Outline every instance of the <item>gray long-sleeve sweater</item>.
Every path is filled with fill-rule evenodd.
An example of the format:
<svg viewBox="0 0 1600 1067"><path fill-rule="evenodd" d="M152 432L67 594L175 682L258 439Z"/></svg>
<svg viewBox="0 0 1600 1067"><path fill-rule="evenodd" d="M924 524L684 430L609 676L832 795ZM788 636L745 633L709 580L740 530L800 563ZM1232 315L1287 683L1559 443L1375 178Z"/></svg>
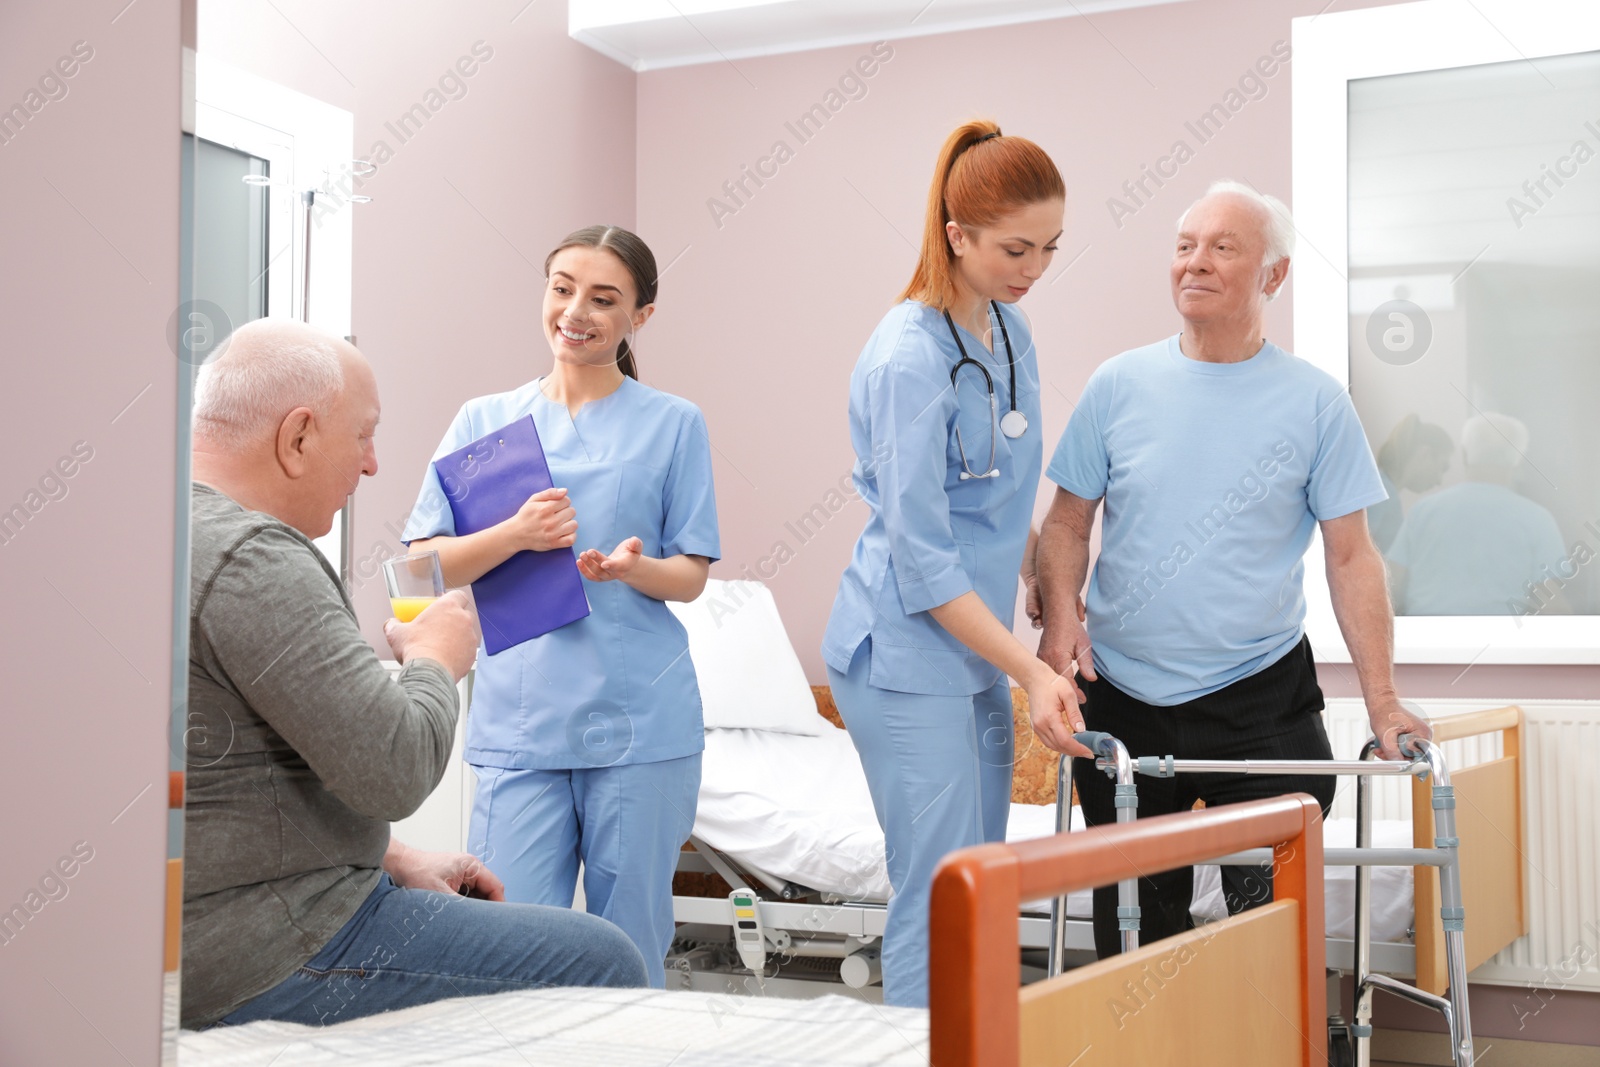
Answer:
<svg viewBox="0 0 1600 1067"><path fill-rule="evenodd" d="M306 536L268 515L248 510L213 488L193 485L189 694L184 753L187 767L181 1017L185 1028L208 1024L283 980L317 953L351 917L378 881L391 823L415 811L440 780L449 757L458 710L456 687L444 667L432 660L413 660L394 678L358 631L351 602L334 572Z"/></svg>

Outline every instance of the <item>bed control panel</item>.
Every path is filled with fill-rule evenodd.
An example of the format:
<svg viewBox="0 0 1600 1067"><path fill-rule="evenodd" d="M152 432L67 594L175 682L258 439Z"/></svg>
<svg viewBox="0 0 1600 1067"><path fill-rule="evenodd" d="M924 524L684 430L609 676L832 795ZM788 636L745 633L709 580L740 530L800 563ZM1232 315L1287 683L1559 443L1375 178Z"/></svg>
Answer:
<svg viewBox="0 0 1600 1067"><path fill-rule="evenodd" d="M729 897L736 945L742 964L758 974L764 972L766 965L766 946L764 932L761 924L757 897L750 889L738 888L731 892Z"/></svg>

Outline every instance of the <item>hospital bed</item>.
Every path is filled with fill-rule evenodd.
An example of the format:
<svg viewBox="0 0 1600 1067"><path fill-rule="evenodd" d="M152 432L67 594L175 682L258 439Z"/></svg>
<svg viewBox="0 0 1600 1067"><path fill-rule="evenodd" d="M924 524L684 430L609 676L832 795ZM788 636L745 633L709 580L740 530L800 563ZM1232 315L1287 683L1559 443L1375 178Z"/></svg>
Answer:
<svg viewBox="0 0 1600 1067"><path fill-rule="evenodd" d="M762 991L796 996L823 992L814 982L843 980L870 995L878 978L875 952L883 930L888 889L882 842L857 758L825 687L808 687L768 592L757 583L711 583L700 602L675 608L686 626L706 705L707 742L694 838L682 859L673 910L682 927L672 971L683 988L710 989L760 974ZM1440 720L1434 730L1450 756L1459 808L1464 903L1473 921L1466 935L1466 965L1473 968L1526 932L1521 804L1521 712L1508 707ZM1366 937L1356 937L1356 868L1332 866L1326 873L1325 957L1334 972L1355 972L1358 941L1368 945L1363 970L1416 981L1418 989L1440 995L1448 986L1436 867L1372 867ZM1013 843L1056 833L1058 766L1036 750L1018 761L1014 798L1042 803L1013 803L1008 838ZM1431 792L1421 783L1412 785L1412 819L1375 820L1368 844L1383 848L1424 847L1433 843ZM745 966L734 945L735 920L726 894L732 887L757 890L765 954L758 969ZM1070 894L1058 937L1060 963L1093 960L1089 892ZM1047 950L1053 942L1048 901L1033 901L1018 910L1019 948ZM1197 869L1193 914L1204 923L1226 916L1216 867ZM1499 735L1499 754L1474 766L1460 766L1451 743L1484 735ZM1326 848L1356 846L1356 819L1333 819L1323 825ZM1020 750L1028 737L1025 693L1013 693Z"/></svg>
<svg viewBox="0 0 1600 1067"><path fill-rule="evenodd" d="M889 888L883 856L883 840L854 748L845 731L828 725L826 735L803 736L750 729L708 731L693 849L684 853L678 869L702 876L682 879L673 903L677 920L694 925L685 931L684 948L675 961L685 988L719 988L721 974L746 974L732 951L732 916L726 899L730 887L744 884L761 891L763 928L771 941L767 972L771 992L790 992L784 979L855 978L865 971L836 963L841 949L872 950L882 933ZM1411 871L1405 867L1374 870L1373 928L1383 968L1391 973L1410 968ZM1330 951L1348 956L1353 930L1355 871L1332 867L1327 888ZM1082 889L1069 897L1065 935L1066 958L1073 963L1093 959L1090 892ZM1054 805L1012 803L1007 840L1024 841L1056 833ZM1203 922L1226 916L1217 867L1198 869L1193 913ZM1018 916L1021 946L1042 951L1050 944L1049 903L1036 900ZM1374 843L1388 848L1411 844L1410 823L1383 819L1375 823ZM1327 847L1355 845L1354 819L1325 823ZM1083 828L1081 812L1072 806L1073 826ZM715 870L721 881L704 877Z"/></svg>
<svg viewBox="0 0 1600 1067"><path fill-rule="evenodd" d="M929 1009L931 1062L935 1067L1096 1067L1125 1064L1182 1062L1188 1067L1233 1067L1238 1064L1324 1064L1327 1053L1321 1042L1324 954L1320 812L1312 797L1296 795L1188 812L1013 844L990 844L958 851L940 865L932 890ZM1110 884L1140 872L1159 872L1259 846L1271 846L1275 873L1275 900L1261 907L1025 987L1019 984L1015 913L1029 898Z"/></svg>
<svg viewBox="0 0 1600 1067"><path fill-rule="evenodd" d="M550 989L450 1000L324 1027L266 1022L180 1034L179 1061L187 1067L278 1067L355 1062L401 1067L523 1067L530 1063L558 1063L578 1067L911 1067L1036 1067L1071 1064L1081 1067L1171 1060L1180 1051L1185 1065L1317 1063L1314 1047L1297 1037L1320 1014L1321 949L1320 848L1313 800L1287 797L1151 819L1129 826L968 850L946 859L933 892L931 1010L886 1007L839 995L803 1000L661 990ZM1018 990L1016 916L1021 899L1117 880L1131 869L1190 862L1251 846L1273 846L1282 860L1277 901L1190 937L1181 956L1174 940ZM1160 1010L1118 1021L1104 1008L1123 980L1136 981L1167 957L1175 970L1158 991ZM1242 980L1258 986L1259 998L1225 984Z"/></svg>

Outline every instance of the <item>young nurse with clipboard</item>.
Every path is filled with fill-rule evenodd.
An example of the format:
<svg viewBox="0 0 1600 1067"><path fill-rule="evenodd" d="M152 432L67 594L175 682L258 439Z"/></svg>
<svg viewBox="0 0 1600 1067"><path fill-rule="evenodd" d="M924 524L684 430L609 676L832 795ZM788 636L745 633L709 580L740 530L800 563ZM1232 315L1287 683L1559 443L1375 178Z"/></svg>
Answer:
<svg viewBox="0 0 1600 1067"><path fill-rule="evenodd" d="M575 553L590 609L588 615L493 654L479 647L465 752L479 779L468 846L506 882L506 900L570 907L581 859L587 910L619 925L642 951L652 985L664 985L663 962L674 932L670 886L679 850L693 827L704 742L700 697L685 631L663 602L695 600L720 552L707 429L697 406L637 382L629 340L654 311L656 261L639 237L617 227L593 227L570 234L547 259L542 322L555 361L549 373L513 391L470 400L460 410L435 455L438 460L530 414L553 482L500 524L460 537L438 468L431 464L405 533L412 551L437 550L448 585L473 583L521 551ZM529 614L544 608L530 592Z"/></svg>
<svg viewBox="0 0 1600 1067"><path fill-rule="evenodd" d="M1057 168L1039 146L982 121L966 123L948 137L936 165L920 257L911 283L868 341L851 376L849 409L856 485L870 513L839 588L822 647L835 700L859 753L884 835L892 895L882 953L886 1004L922 1006L927 1002L928 902L934 868L952 849L1005 838L1014 747L1009 676L1026 686L1034 730L1051 749L1088 756L1070 735L1083 727L1077 690L1011 634L1019 575L1031 576L1031 523L1042 462L1038 369L1029 326L1012 307L1044 273L1063 229L1065 189Z"/></svg>

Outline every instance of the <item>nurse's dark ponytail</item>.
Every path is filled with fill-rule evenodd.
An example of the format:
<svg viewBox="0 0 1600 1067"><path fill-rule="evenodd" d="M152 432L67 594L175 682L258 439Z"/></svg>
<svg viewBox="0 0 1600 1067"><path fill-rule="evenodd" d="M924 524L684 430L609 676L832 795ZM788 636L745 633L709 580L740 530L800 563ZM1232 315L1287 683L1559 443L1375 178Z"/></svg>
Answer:
<svg viewBox="0 0 1600 1067"><path fill-rule="evenodd" d="M946 227L953 219L965 229L983 229L1010 213L1043 201L1066 198L1064 183L1053 161L1037 144L1022 137L1002 136L998 124L987 120L973 120L952 131L941 150L929 194L922 245L914 276L900 298L918 300L940 311L951 306L956 294L953 277L953 254Z"/></svg>
<svg viewBox="0 0 1600 1067"><path fill-rule="evenodd" d="M544 271L548 278L551 263L557 254L569 248L582 247L606 250L616 256L628 271L635 286L636 295L635 310L653 303L656 298L659 280L654 256L648 246L636 235L620 227L599 225L583 228L570 234L545 258ZM628 377L638 379L635 358L625 338L620 342L617 354L617 367Z"/></svg>

